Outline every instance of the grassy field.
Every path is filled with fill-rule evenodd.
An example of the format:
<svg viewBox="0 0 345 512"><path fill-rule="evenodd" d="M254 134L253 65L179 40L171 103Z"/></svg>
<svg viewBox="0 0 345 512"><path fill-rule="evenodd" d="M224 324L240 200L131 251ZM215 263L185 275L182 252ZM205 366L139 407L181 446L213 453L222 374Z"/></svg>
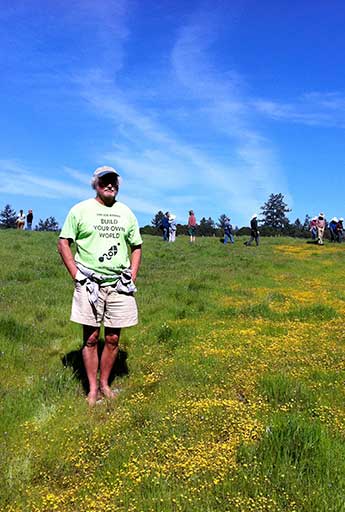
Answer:
<svg viewBox="0 0 345 512"><path fill-rule="evenodd" d="M0 231L0 369L1 373L0 448L0 507L7 511L183 512L345 511L345 330L344 245L315 246L300 240L281 238L263 239L261 247L244 247L241 239L225 247L215 238L198 239L192 247L186 237L179 237L175 244L163 244L159 238L145 237L143 265L137 282L140 325L122 332L121 355L112 386L122 389L116 402L105 401L91 410L86 406L80 352L81 328L69 321L72 284L56 252L56 233Z"/></svg>

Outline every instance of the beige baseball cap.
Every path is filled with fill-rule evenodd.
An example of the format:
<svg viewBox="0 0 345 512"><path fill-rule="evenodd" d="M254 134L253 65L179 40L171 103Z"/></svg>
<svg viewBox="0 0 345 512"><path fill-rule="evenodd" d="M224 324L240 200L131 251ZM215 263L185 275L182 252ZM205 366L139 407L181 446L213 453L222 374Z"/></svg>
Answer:
<svg viewBox="0 0 345 512"><path fill-rule="evenodd" d="M119 173L113 168L109 166L101 166L96 169L93 174L93 179L95 178L99 178L107 174L114 174L119 177Z"/></svg>

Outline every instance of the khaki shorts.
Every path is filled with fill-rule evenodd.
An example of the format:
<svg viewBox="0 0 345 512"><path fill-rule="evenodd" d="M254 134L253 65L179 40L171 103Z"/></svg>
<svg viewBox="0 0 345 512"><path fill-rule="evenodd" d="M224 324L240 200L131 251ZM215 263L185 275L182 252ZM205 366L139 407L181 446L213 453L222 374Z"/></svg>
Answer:
<svg viewBox="0 0 345 512"><path fill-rule="evenodd" d="M103 323L105 327L119 328L132 326L138 324L138 314L136 301L133 295L127 295L122 293L118 293L113 286L107 286L99 288L99 295L96 310L90 303L88 299L88 295L85 283L76 282L72 305L71 317L71 321L81 324L98 327Z"/></svg>

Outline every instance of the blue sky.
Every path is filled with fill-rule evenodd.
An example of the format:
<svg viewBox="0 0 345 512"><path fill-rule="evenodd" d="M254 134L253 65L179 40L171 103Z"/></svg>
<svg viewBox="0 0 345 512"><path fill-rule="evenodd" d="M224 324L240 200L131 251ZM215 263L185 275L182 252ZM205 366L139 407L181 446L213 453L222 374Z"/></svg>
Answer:
<svg viewBox="0 0 345 512"><path fill-rule="evenodd" d="M344 140L345 117L344 39L345 5L339 1L249 1L115 0L57 0L53 2L2 0L0 15L1 94L0 139L0 208L9 202L16 210L33 208L34 223L53 214L61 224L72 204L92 196L90 177L96 167L107 164L116 167L123 178L118 199L132 208L142 225L148 224L159 209L175 212L178 222L186 222L188 210L194 208L198 220L204 216L217 220L222 213L229 214L234 224L245 225L272 193L282 192L291 209L290 220L324 212L327 217L345 216L343 196L345 159Z"/></svg>

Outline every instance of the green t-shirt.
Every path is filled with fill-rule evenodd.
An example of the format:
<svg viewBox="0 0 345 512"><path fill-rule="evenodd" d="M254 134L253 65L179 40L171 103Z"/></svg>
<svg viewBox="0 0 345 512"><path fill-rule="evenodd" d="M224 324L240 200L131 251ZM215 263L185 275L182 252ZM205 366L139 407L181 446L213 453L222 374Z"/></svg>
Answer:
<svg viewBox="0 0 345 512"><path fill-rule="evenodd" d="M60 238L71 239L76 243L76 251L75 260L91 270L104 275L120 274L122 270L130 266L130 262L127 243L130 246L142 245L142 241L137 220L132 211L124 204L116 201L112 207L106 207L93 198L81 202L72 207L67 216L60 234Z"/></svg>

